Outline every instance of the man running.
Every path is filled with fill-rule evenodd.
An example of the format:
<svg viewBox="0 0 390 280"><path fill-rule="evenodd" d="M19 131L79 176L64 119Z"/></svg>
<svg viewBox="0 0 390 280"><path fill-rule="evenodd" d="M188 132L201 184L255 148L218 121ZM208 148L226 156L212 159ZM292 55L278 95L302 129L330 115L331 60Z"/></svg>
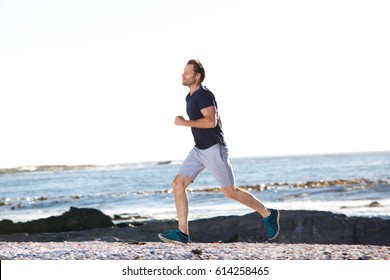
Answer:
<svg viewBox="0 0 390 280"><path fill-rule="evenodd" d="M179 126L184 126L191 127L192 132L195 142L195 147L191 150L189 154L182 164L177 175L172 183L173 188L178 220L178 229L166 231L158 235L161 240L168 243L185 244L189 242L190 238L188 225L189 203L187 188L205 168L213 175L218 182L225 196L235 200L255 210L262 216L268 231L268 239L271 240L277 237L279 230L279 211L274 209L269 209L265 207L261 201L245 190L238 188L235 184L235 179L233 171L228 155L228 149L224 137L221 119L218 113L218 107L215 97L211 91L205 87L202 83L205 77L205 71L200 61L192 59L187 64L182 75L182 85L187 86L190 91L186 97L188 120L181 116L175 117L175 124Z"/></svg>

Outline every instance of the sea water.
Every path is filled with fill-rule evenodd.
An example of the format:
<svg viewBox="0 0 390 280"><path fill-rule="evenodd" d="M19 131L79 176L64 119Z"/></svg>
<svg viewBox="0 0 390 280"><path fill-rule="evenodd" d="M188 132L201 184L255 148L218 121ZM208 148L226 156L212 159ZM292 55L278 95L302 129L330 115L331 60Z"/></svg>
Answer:
<svg viewBox="0 0 390 280"><path fill-rule="evenodd" d="M85 166L23 167L18 169L0 170L0 220L9 219L15 222L32 220L61 214L73 207L98 209L111 216L116 215L129 220L176 219L175 206L171 183L179 168L181 161L155 162L137 163L103 166ZM260 191L252 190L253 194L257 197L268 207L287 210L296 209L331 211L352 216L374 216L390 219L390 152L367 153L314 155L243 158L232 158L231 162L235 173L237 186L263 185ZM218 186L214 178L205 170L189 188L190 210L190 220L223 215L242 215L253 211L237 202L227 198L219 191L215 191ZM319 182L337 180L355 180L364 179L366 183L348 183L340 185L331 185L323 184L318 187L303 187L305 182ZM375 207L369 207L374 202Z"/></svg>

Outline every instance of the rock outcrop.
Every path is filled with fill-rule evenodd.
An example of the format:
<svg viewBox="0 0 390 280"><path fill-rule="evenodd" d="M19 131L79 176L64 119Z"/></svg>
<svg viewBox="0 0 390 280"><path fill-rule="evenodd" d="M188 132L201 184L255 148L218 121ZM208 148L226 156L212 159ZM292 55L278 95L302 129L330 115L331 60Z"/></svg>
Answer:
<svg viewBox="0 0 390 280"><path fill-rule="evenodd" d="M22 222L14 223L10 220L4 220L0 221L0 234L21 233L35 234L36 233L66 232L71 231L79 231L97 228L99 228L115 226L110 217L104 214L100 210L89 208L79 208L71 207L70 210L64 213L60 216L53 216L48 218L35 220L23 223Z"/></svg>
<svg viewBox="0 0 390 280"><path fill-rule="evenodd" d="M0 221L0 241L29 241L42 242L55 241L59 242L66 241L82 241L101 240L111 242L117 241L128 242L154 242L159 241L157 234L167 229L177 229L177 221L149 221L137 226L131 225L120 227L115 226L109 217L104 214L100 210L71 208L69 211L58 217L53 217L25 223L14 223L6 220ZM282 210L280 218L281 229L277 239L273 242L285 243L334 244L360 244L383 245L390 246L390 221L378 218L358 217L348 217L342 214L336 214L324 211ZM243 216L226 216L190 221L191 238L193 242L211 243L216 242L267 242L266 228L259 214L251 213Z"/></svg>

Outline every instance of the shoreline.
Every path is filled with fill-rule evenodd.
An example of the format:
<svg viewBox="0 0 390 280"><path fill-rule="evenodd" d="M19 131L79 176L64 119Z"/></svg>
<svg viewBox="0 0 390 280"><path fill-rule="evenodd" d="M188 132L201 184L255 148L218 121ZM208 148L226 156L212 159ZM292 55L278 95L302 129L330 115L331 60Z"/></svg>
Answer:
<svg viewBox="0 0 390 280"><path fill-rule="evenodd" d="M44 163L38 163L6 165L0 166L0 174L7 174L29 172L57 172L73 170L88 170L93 169L116 168L136 168L140 166L147 166L168 165L181 163L184 159L160 159L156 160L139 161L119 162L95 162L65 163L56 162ZM314 157L331 157L344 156L367 155L385 154L390 153L390 150L374 150L370 151L361 151L339 152L313 153L291 154L258 155L252 156L241 156L231 157L231 160L252 159L268 159L291 158Z"/></svg>
<svg viewBox="0 0 390 280"><path fill-rule="evenodd" d="M10 216L7 219L17 222L27 222L38 219L46 218L56 214L61 214L57 208L63 200L72 207L84 207L80 201L87 199L88 196L84 194L70 194L67 196L27 196L11 198L6 196L0 198L0 209L4 216ZM355 200L336 200L328 202L324 200L314 201L318 207L311 207L306 208L302 201L297 201L293 198L303 195L299 193L293 193L287 198L292 199L287 206L286 210L308 210L312 209L332 212L344 214L348 216L358 216L390 218L388 214L389 204L389 199L385 197L369 197L365 199ZM277 192L281 189L299 189L305 192L310 189L330 188L338 192L354 191L374 187L390 187L390 177L378 179L346 179L322 180L299 182L277 182L265 184L258 184L240 185L239 187L250 192L261 195L261 191L270 191ZM161 217L161 213L146 213L134 212L128 209L118 210L114 210L110 208L104 207L102 209L119 222L129 221L130 222L142 222L147 220L162 219L166 218L170 219L177 214L175 213L173 205L169 210L162 208L166 213L166 217ZM147 196L152 197L155 195L164 195L171 196L172 188L164 188L159 190L135 191L125 195L130 197L137 196L143 197ZM217 193L221 192L219 187L190 188L188 190L189 194L203 195L206 193ZM247 207L235 203L237 208L234 209L237 214L244 214L249 212ZM277 205L273 208L283 209L283 200L277 199L271 202ZM39 213L37 210L41 204L48 208L44 208L46 212ZM110 193L108 196L120 197L124 193ZM225 214L223 213L204 218L209 218ZM195 219L203 218L202 214ZM105 197L97 197L97 199L105 199ZM31 203L35 207L28 207ZM364 212L367 215L360 215Z"/></svg>
<svg viewBox="0 0 390 280"><path fill-rule="evenodd" d="M38 242L0 242L0 260L390 260L390 246L364 245L307 244L247 243L243 242L231 243L193 243L183 246L158 242L118 242L90 241L88 242L48 242L44 243Z"/></svg>
<svg viewBox="0 0 390 280"><path fill-rule="evenodd" d="M14 223L9 220L0 220L0 242L79 242L102 241L116 243L133 242L159 242L158 234L166 230L177 228L177 220L157 220L135 225L131 224L115 225L110 217L106 215L99 210L90 208L72 208L63 215L26 223ZM288 210L280 210L280 232L274 242L280 244L297 244L301 243L314 244L337 244L390 246L390 221L377 218L351 217L326 211ZM267 230L260 216L256 211L242 216L237 215L223 216L212 218L189 221L192 242L205 243L234 243L238 242L257 243L267 243Z"/></svg>
<svg viewBox="0 0 390 280"><path fill-rule="evenodd" d="M281 230L277 238L272 242L265 241L266 231L256 212L242 216L225 216L209 219L198 220L190 222L192 243L182 246L160 242L156 233L177 226L177 221L158 221L138 226L115 227L99 227L86 230L58 232L0 234L0 260L390 260L390 240L388 234L390 227L390 221L372 218L349 218L343 215L320 211L281 211ZM67 218L74 224L78 217L84 217L86 223L94 222L98 219L103 218L110 222L109 217L95 209L80 209L74 208L57 219ZM53 220L49 220L47 224L53 227ZM62 227L66 220L61 220Z"/></svg>

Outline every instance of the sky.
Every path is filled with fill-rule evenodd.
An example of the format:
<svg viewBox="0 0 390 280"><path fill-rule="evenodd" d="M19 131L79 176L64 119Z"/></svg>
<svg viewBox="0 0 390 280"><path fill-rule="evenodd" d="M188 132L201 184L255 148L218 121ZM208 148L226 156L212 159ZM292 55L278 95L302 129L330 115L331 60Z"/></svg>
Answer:
<svg viewBox="0 0 390 280"><path fill-rule="evenodd" d="M0 0L0 167L53 164L104 164L184 159L194 144L189 128L174 126L175 115L186 116L185 99L189 89L181 85L181 75L188 59L198 58L205 66L206 76L204 83L216 96L231 157L241 157L382 151L390 151L390 112L387 97L390 93L390 2L370 0L286 1L231 0L215 1L206 0L84 1L8 1Z"/></svg>

